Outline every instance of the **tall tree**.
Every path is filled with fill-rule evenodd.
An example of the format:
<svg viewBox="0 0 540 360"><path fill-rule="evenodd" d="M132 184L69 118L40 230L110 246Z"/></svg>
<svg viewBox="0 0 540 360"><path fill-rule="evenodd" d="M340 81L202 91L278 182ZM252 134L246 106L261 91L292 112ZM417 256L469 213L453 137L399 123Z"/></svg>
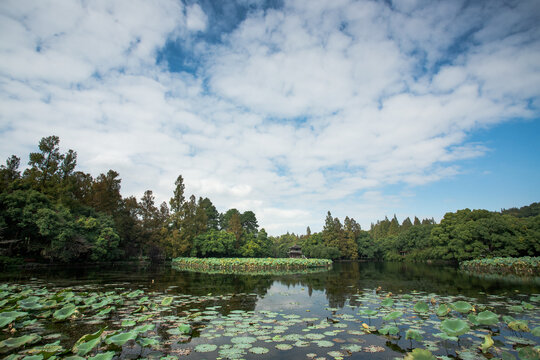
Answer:
<svg viewBox="0 0 540 360"><path fill-rule="evenodd" d="M245 211L245 212L241 214L240 219L242 227L245 232L252 233L257 233L258 229L258 224L255 213L252 211Z"/></svg>
<svg viewBox="0 0 540 360"><path fill-rule="evenodd" d="M172 213L176 213L180 212L185 201L184 193L185 189L185 185L184 184L182 175L179 175L176 180L175 183L175 189L173 195L173 196L170 200L169 205L170 203L170 209Z"/></svg>
<svg viewBox="0 0 540 360"><path fill-rule="evenodd" d="M91 206L95 208L98 211L103 212L109 215L114 215L118 211L122 204L122 197L120 193L121 183L121 179L119 179L119 173L113 170L109 170L106 174L101 174L97 177L92 186L92 195Z"/></svg>

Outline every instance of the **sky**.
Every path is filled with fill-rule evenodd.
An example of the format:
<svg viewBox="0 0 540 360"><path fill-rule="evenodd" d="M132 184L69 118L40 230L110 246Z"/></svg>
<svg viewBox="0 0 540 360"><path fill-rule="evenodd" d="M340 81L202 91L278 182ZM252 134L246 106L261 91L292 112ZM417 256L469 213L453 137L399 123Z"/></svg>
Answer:
<svg viewBox="0 0 540 360"><path fill-rule="evenodd" d="M496 210L540 202L540 2L536 0L421 1L311 0L276 1L80 0L0 1L0 159L16 154L24 165L42 137L59 135L61 152L73 149L78 153L78 169L96 176L111 169L120 173L123 196L141 196L147 188L153 191L158 204L171 198L176 177L182 174L188 194L210 198L221 213L230 208L255 211L260 226L273 235L322 230L327 211L340 218L354 217L364 229L385 216L432 218L439 221L445 213L463 208Z"/></svg>

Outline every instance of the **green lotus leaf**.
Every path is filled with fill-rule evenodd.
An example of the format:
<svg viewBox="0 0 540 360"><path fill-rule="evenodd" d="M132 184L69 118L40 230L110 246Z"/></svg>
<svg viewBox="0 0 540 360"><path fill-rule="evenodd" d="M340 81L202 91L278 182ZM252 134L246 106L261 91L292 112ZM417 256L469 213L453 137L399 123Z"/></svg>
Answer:
<svg viewBox="0 0 540 360"><path fill-rule="evenodd" d="M107 315L111 312L117 309L113 306L111 306L102 310L95 314L99 317Z"/></svg>
<svg viewBox="0 0 540 360"><path fill-rule="evenodd" d="M249 353L250 352L254 354L264 354L269 352L269 349L262 347L253 347L249 349Z"/></svg>
<svg viewBox="0 0 540 360"><path fill-rule="evenodd" d="M355 352L360 352L364 349L363 348L361 345L353 344L348 344L350 345L346 345L342 346L342 349L347 350L354 353Z"/></svg>
<svg viewBox="0 0 540 360"><path fill-rule="evenodd" d="M0 328L1 328L11 323L16 320L16 319L27 315L28 314L27 312L13 311L8 311L0 313Z"/></svg>
<svg viewBox="0 0 540 360"><path fill-rule="evenodd" d="M166 297L162 300L161 305L164 306L168 306L172 303L173 299L173 297L171 296L167 296L169 297Z"/></svg>
<svg viewBox="0 0 540 360"><path fill-rule="evenodd" d="M516 359L514 355L505 351L504 350L501 354L501 356L502 360L514 360Z"/></svg>
<svg viewBox="0 0 540 360"><path fill-rule="evenodd" d="M160 344L160 341L156 339L152 338L142 338L136 341L142 346L140 347L148 347L148 346L152 347L156 346Z"/></svg>
<svg viewBox="0 0 540 360"><path fill-rule="evenodd" d="M403 312L399 311L394 311L388 314L383 317L383 320L387 321L394 320L402 316L403 314Z"/></svg>
<svg viewBox="0 0 540 360"><path fill-rule="evenodd" d="M124 320L123 322L122 320L121 326L124 327L129 327L134 326L138 323L136 321L132 320Z"/></svg>
<svg viewBox="0 0 540 360"><path fill-rule="evenodd" d="M110 337L106 338L105 342L108 344L113 344L117 346L121 346L125 344L127 342L131 340L135 340L138 335L138 332L132 331L128 332L125 332L110 336Z"/></svg>
<svg viewBox="0 0 540 360"><path fill-rule="evenodd" d="M101 339L98 335L98 337L88 340L89 341L79 343L74 345L71 352L75 353L80 356L84 356L88 354L91 351L101 342Z"/></svg>
<svg viewBox="0 0 540 360"><path fill-rule="evenodd" d="M525 347L521 347L518 351L518 355L521 360L539 360L540 358L540 350L531 346L527 346Z"/></svg>
<svg viewBox="0 0 540 360"><path fill-rule="evenodd" d="M277 344L275 347L280 350L289 350L293 348L293 346L292 345L283 343L284 344Z"/></svg>
<svg viewBox="0 0 540 360"><path fill-rule="evenodd" d="M126 293L126 297L131 299L142 295L144 294L144 291L140 290L136 290L127 294Z"/></svg>
<svg viewBox="0 0 540 360"><path fill-rule="evenodd" d="M363 315L372 316L377 314L378 312L379 311L368 309L363 309L358 312L359 315Z"/></svg>
<svg viewBox="0 0 540 360"><path fill-rule="evenodd" d="M423 339L422 335L416 330L412 329L408 329L406 332L406 339L409 339L418 341L422 341Z"/></svg>
<svg viewBox="0 0 540 360"><path fill-rule="evenodd" d="M33 296L32 296L25 299L18 301L17 303L19 307L20 308L24 310L38 310L42 309L43 305L39 304L39 297Z"/></svg>
<svg viewBox="0 0 540 360"><path fill-rule="evenodd" d="M454 341L458 341L458 338L454 336L450 336L445 333L435 333L434 336L443 340Z"/></svg>
<svg viewBox="0 0 540 360"><path fill-rule="evenodd" d="M71 304L67 304L62 308L54 312L53 315L54 319L58 321L62 321L67 319L69 317L74 314L77 309L76 305Z"/></svg>
<svg viewBox="0 0 540 360"><path fill-rule="evenodd" d="M85 360L85 358L77 355L73 355L73 356L64 357L63 360Z"/></svg>
<svg viewBox="0 0 540 360"><path fill-rule="evenodd" d="M522 301L522 303L521 304L524 309L529 310L534 310L535 308L535 306L529 303Z"/></svg>
<svg viewBox="0 0 540 360"><path fill-rule="evenodd" d="M387 325L377 331L383 335L389 335L387 334L394 335L395 335L399 333L399 328L393 325Z"/></svg>
<svg viewBox="0 0 540 360"><path fill-rule="evenodd" d="M395 301L391 298L386 298L381 302L381 306L386 307L388 308L393 306L394 302Z"/></svg>
<svg viewBox="0 0 540 360"><path fill-rule="evenodd" d="M513 305L508 307L509 311L517 313L520 313L524 311L524 308L522 306L518 305Z"/></svg>
<svg viewBox="0 0 540 360"><path fill-rule="evenodd" d="M37 347L31 349L26 351L26 353L32 356L38 356L42 358L43 359L48 359L54 355L56 354L60 354L66 351L65 350L62 346L61 346L59 341L56 342ZM27 360L28 356L24 358Z"/></svg>
<svg viewBox="0 0 540 360"><path fill-rule="evenodd" d="M212 352L216 350L217 349L217 345L211 344L200 344L196 346L195 346L194 350L198 352Z"/></svg>
<svg viewBox="0 0 540 360"><path fill-rule="evenodd" d="M449 306L445 304L440 304L437 310L436 311L436 315L440 317L446 316L451 310Z"/></svg>
<svg viewBox="0 0 540 360"><path fill-rule="evenodd" d="M332 341L324 340L316 340L318 341L313 341L317 346L322 347L330 347L334 346L334 343Z"/></svg>
<svg viewBox="0 0 540 360"><path fill-rule="evenodd" d="M470 330L470 329L466 322L460 319L447 319L443 321L442 321L440 326L441 330L445 332L447 335L457 337L466 333Z"/></svg>
<svg viewBox="0 0 540 360"><path fill-rule="evenodd" d="M7 351L21 347L25 345L35 343L42 339L39 335L35 334L28 334L30 335L25 335L18 337L13 338L9 338L0 342L0 352L3 353Z"/></svg>
<svg viewBox="0 0 540 360"><path fill-rule="evenodd" d="M409 353L405 356L404 360L436 360L437 358L428 350L418 348L411 350L413 351Z"/></svg>
<svg viewBox="0 0 540 360"><path fill-rule="evenodd" d="M479 324L484 325L494 325L498 323L499 319L498 315L488 310L479 313L476 319Z"/></svg>
<svg viewBox="0 0 540 360"><path fill-rule="evenodd" d="M528 326L528 322L525 320L515 320L513 321L512 321L507 324L509 328L515 331L520 331L529 332L530 330Z"/></svg>
<svg viewBox="0 0 540 360"><path fill-rule="evenodd" d="M77 347L80 344L84 342L87 342L94 339L99 338L102 334L107 328L107 325L99 330L93 333L84 335L75 343L73 348ZM76 353L78 351L72 351Z"/></svg>
<svg viewBox="0 0 540 360"><path fill-rule="evenodd" d="M113 360L111 359L115 356L115 352L113 351L108 351L110 352L101 353L96 355L92 357L87 358L87 360Z"/></svg>
<svg viewBox="0 0 540 360"><path fill-rule="evenodd" d="M36 355L28 355L23 358L23 360L44 360L44 356L40 354Z"/></svg>
<svg viewBox="0 0 540 360"><path fill-rule="evenodd" d="M540 326L538 326L531 330L531 334L535 336L540 337Z"/></svg>
<svg viewBox="0 0 540 360"><path fill-rule="evenodd" d="M473 309L471 304L467 302L463 301L457 301L457 302L450 304L451 308L461 313L467 313L471 311Z"/></svg>
<svg viewBox="0 0 540 360"><path fill-rule="evenodd" d="M153 331L155 329L155 325L153 324L147 324L143 325L140 325L131 330L140 334L142 334L149 331Z"/></svg>
<svg viewBox="0 0 540 360"><path fill-rule="evenodd" d="M191 334L192 330L191 326L187 324L180 324L178 327L178 329L182 334L187 335Z"/></svg>
<svg viewBox="0 0 540 360"><path fill-rule="evenodd" d="M415 312L420 313L425 313L429 311L429 307L427 303L422 301L415 303L413 310L414 309Z"/></svg>
<svg viewBox="0 0 540 360"><path fill-rule="evenodd" d="M484 341L481 346L482 352L485 353L486 353L488 349L494 345L494 342L489 334L484 336Z"/></svg>
<svg viewBox="0 0 540 360"><path fill-rule="evenodd" d="M255 342L257 339L255 337L243 336L241 337L233 337L231 340L232 343L237 344L249 344Z"/></svg>
<svg viewBox="0 0 540 360"><path fill-rule="evenodd" d="M478 321L478 316L476 314L470 313L467 317L470 322L474 325L481 325Z"/></svg>

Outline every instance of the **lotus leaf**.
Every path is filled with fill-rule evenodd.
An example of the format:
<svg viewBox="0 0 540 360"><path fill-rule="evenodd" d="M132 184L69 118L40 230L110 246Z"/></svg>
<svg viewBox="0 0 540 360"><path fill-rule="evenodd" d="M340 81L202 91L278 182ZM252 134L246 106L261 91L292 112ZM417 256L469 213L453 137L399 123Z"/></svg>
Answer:
<svg viewBox="0 0 540 360"><path fill-rule="evenodd" d="M59 340L57 342L37 347L26 351L26 353L30 355L39 356L43 359L48 359L53 356L53 355L58 354L65 352L64 348L59 344ZM25 357L26 360L29 357Z"/></svg>
<svg viewBox="0 0 540 360"><path fill-rule="evenodd" d="M526 346L528 347L523 347L518 350L518 355L521 360L540 360L540 350L536 349L531 346Z"/></svg>
<svg viewBox="0 0 540 360"><path fill-rule="evenodd" d="M509 353L505 351L504 350L501 354L501 356L502 360L514 360L516 359L515 356L510 353Z"/></svg>
<svg viewBox="0 0 540 360"><path fill-rule="evenodd" d="M347 350L351 352L361 352L362 350L362 346L354 344L350 344L348 345L342 346L342 349Z"/></svg>
<svg viewBox="0 0 540 360"><path fill-rule="evenodd" d="M94 339L99 338L102 334L107 328L107 325L99 330L91 334L87 334L82 336L74 345L74 348L80 344L84 342L87 342Z"/></svg>
<svg viewBox="0 0 540 360"><path fill-rule="evenodd" d="M521 304L524 309L529 310L534 310L535 308L535 306L529 303L523 301Z"/></svg>
<svg viewBox="0 0 540 360"><path fill-rule="evenodd" d="M446 316L451 310L446 304L440 304L436 312L436 315L440 317Z"/></svg>
<svg viewBox="0 0 540 360"><path fill-rule="evenodd" d="M233 337L231 340L232 343L239 344L249 344L255 342L257 339L254 337L242 336L244 337Z"/></svg>
<svg viewBox="0 0 540 360"><path fill-rule="evenodd" d="M315 344L320 347L331 347L335 344L331 341L325 340L317 340L319 341L314 341Z"/></svg>
<svg viewBox="0 0 540 360"><path fill-rule="evenodd" d="M117 346L121 346L125 344L127 342L131 340L135 340L138 335L138 332L132 331L128 332L125 332L114 335L111 336L105 339L106 344L113 344Z"/></svg>
<svg viewBox="0 0 540 360"><path fill-rule="evenodd" d="M481 346L482 352L485 353L486 353L488 349L494 345L494 342L489 334L484 336L484 341Z"/></svg>
<svg viewBox="0 0 540 360"><path fill-rule="evenodd" d="M467 333L470 329L466 322L460 319L445 319L447 320L442 321L440 325L441 330L443 330L446 334L450 336L457 337L466 333Z"/></svg>
<svg viewBox="0 0 540 360"><path fill-rule="evenodd" d="M479 313L476 319L479 324L484 325L494 325L498 323L499 321L498 315L488 310Z"/></svg>
<svg viewBox="0 0 540 360"><path fill-rule="evenodd" d="M249 349L249 353L250 352L254 354L264 354L269 352L269 349L262 347L253 347Z"/></svg>
<svg viewBox="0 0 540 360"><path fill-rule="evenodd" d="M191 334L192 330L191 326L187 324L180 324L178 327L178 329L182 334L187 335Z"/></svg>
<svg viewBox="0 0 540 360"><path fill-rule="evenodd" d="M389 335L387 334L394 335L395 335L399 333L399 328L393 325L387 325L377 331L383 335Z"/></svg>
<svg viewBox="0 0 540 360"><path fill-rule="evenodd" d="M509 311L513 312L520 313L524 311L523 307L519 305L512 305L514 306L509 306Z"/></svg>
<svg viewBox="0 0 540 360"><path fill-rule="evenodd" d="M472 313L469 313L467 317L470 322L474 325L481 325L478 321L477 317L478 316Z"/></svg>
<svg viewBox="0 0 540 360"><path fill-rule="evenodd" d="M173 299L173 297L171 296L167 296L169 297L166 297L162 300L161 305L164 306L168 306L172 303Z"/></svg>
<svg viewBox="0 0 540 360"><path fill-rule="evenodd" d="M8 312L4 312L0 313L0 328L5 326L11 323L18 318L25 316L29 313L25 312L15 311L6 311Z"/></svg>
<svg viewBox="0 0 540 360"><path fill-rule="evenodd" d="M155 325L153 324L144 324L146 325L142 325L138 326L131 330L140 334L144 333L148 331L152 331L155 329Z"/></svg>
<svg viewBox="0 0 540 360"><path fill-rule="evenodd" d="M138 323L136 321L132 320L124 320L123 322L122 320L121 326L124 327L129 327L134 326Z"/></svg>
<svg viewBox="0 0 540 360"><path fill-rule="evenodd" d="M72 351L78 355L80 356L84 356L86 355L96 347L101 341L100 337L99 336L97 337L92 339L85 342L77 343L79 344L74 345Z"/></svg>
<svg viewBox="0 0 540 360"><path fill-rule="evenodd" d="M156 339L152 338L143 338L136 341L143 347L147 347L148 346L152 347L156 346L160 344L160 341Z"/></svg>
<svg viewBox="0 0 540 360"><path fill-rule="evenodd" d="M414 309L415 312L420 313L425 313L429 311L429 307L427 303L422 301L415 303L413 310Z"/></svg>
<svg viewBox="0 0 540 360"><path fill-rule="evenodd" d="M528 322L524 320L515 320L513 321L512 321L507 324L509 328L516 331L520 331L529 332L530 330L528 326Z"/></svg>
<svg viewBox="0 0 540 360"><path fill-rule="evenodd" d="M13 338L9 338L0 342L0 352L3 353L9 351L13 349L18 348L27 344L31 344L39 341L42 338L36 334L28 334L30 335L25 335L18 337Z"/></svg>
<svg viewBox="0 0 540 360"><path fill-rule="evenodd" d="M62 308L54 312L53 315L54 319L58 321L62 321L67 319L69 317L74 314L77 309L76 305L71 304L67 304Z"/></svg>
<svg viewBox="0 0 540 360"><path fill-rule="evenodd" d="M394 300L390 298L386 298L381 302L381 306L386 307L388 308L393 306L394 302Z"/></svg>
<svg viewBox="0 0 540 360"><path fill-rule="evenodd" d="M473 309L471 304L467 302L463 301L458 301L449 305L455 310L461 313L467 313L471 311Z"/></svg>
<svg viewBox="0 0 540 360"><path fill-rule="evenodd" d="M101 353L96 355L92 357L87 358L87 360L112 360L113 356L114 358L115 352L113 351L108 351L110 352Z"/></svg>
<svg viewBox="0 0 540 360"><path fill-rule="evenodd" d="M375 315L379 312L378 311L370 309L363 309L365 310L361 310L357 313L360 315L374 316Z"/></svg>
<svg viewBox="0 0 540 360"><path fill-rule="evenodd" d="M24 310L39 310L44 306L38 303L40 297L32 296L25 299L18 301L17 303L19 307L20 308Z"/></svg>
<svg viewBox="0 0 540 360"><path fill-rule="evenodd" d="M406 332L406 339L414 340L418 341L422 341L423 339L422 335L416 330L412 329L408 329Z"/></svg>
<svg viewBox="0 0 540 360"><path fill-rule="evenodd" d="M531 330L531 334L533 334L535 336L540 337L540 326L538 326Z"/></svg>
<svg viewBox="0 0 540 360"><path fill-rule="evenodd" d="M388 314L383 317L383 320L387 321L394 320L402 316L403 314L403 312L399 311L394 311Z"/></svg>
<svg viewBox="0 0 540 360"><path fill-rule="evenodd" d="M195 351L200 352L212 352L216 350L217 349L217 345L211 344L200 344L194 347Z"/></svg>
<svg viewBox="0 0 540 360"><path fill-rule="evenodd" d="M413 351L407 354L407 356L403 359L406 360L436 360L436 357L428 350L417 348L418 349L413 349Z"/></svg>
<svg viewBox="0 0 540 360"><path fill-rule="evenodd" d="M275 347L280 350L289 350L293 348L293 346L289 344L277 344Z"/></svg>
<svg viewBox="0 0 540 360"><path fill-rule="evenodd" d="M112 311L116 309L113 305L102 310L95 314L99 317L107 315Z"/></svg>

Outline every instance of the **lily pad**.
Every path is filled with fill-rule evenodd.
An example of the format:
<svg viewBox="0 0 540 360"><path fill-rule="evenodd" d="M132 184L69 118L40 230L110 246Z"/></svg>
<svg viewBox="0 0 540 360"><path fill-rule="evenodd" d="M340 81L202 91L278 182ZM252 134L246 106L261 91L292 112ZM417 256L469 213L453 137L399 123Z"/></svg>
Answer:
<svg viewBox="0 0 540 360"><path fill-rule="evenodd" d="M25 335L18 337L13 338L9 338L0 342L0 352L4 353L4 352L21 347L25 345L34 343L39 341L42 338L36 334L28 334L30 335Z"/></svg>
<svg viewBox="0 0 540 360"><path fill-rule="evenodd" d="M498 323L499 319L498 315L488 310L479 313L476 318L477 322L482 325L494 325Z"/></svg>
<svg viewBox="0 0 540 360"><path fill-rule="evenodd" d="M113 360L111 359L115 356L115 352L113 351L108 351L110 352L101 353L96 355L92 357L87 358L87 360Z"/></svg>
<svg viewBox="0 0 540 360"><path fill-rule="evenodd" d="M195 351L200 352L212 352L216 350L217 349L217 345L211 344L200 344L194 347Z"/></svg>
<svg viewBox="0 0 540 360"><path fill-rule="evenodd" d="M293 348L293 346L292 345L283 343L284 344L277 344L275 347L280 350L289 350Z"/></svg>
<svg viewBox="0 0 540 360"><path fill-rule="evenodd" d="M138 335L138 332L132 331L128 332L125 332L114 335L109 337L104 340L108 344L113 344L117 346L121 346L125 344L127 342L131 340L135 340Z"/></svg>
<svg viewBox="0 0 540 360"><path fill-rule="evenodd" d="M445 319L447 320L442 321L440 326L441 330L445 332L446 334L450 336L457 337L466 333L467 333L470 329L466 322L460 319Z"/></svg>
<svg viewBox="0 0 540 360"><path fill-rule="evenodd" d="M67 319L69 317L74 314L77 309L76 305L71 304L67 304L62 308L54 312L53 315L54 319L58 321L63 321Z"/></svg>
<svg viewBox="0 0 540 360"><path fill-rule="evenodd" d="M404 360L436 360L436 357L428 350L417 348L412 351L405 356Z"/></svg>
<svg viewBox="0 0 540 360"><path fill-rule="evenodd" d="M386 298L381 302L381 306L386 307L388 308L393 306L394 302L394 300L390 298Z"/></svg>
<svg viewBox="0 0 540 360"><path fill-rule="evenodd" d="M467 313L471 311L473 309L471 304L467 302L463 301L457 301L457 302L450 304L451 308L461 313Z"/></svg>
<svg viewBox="0 0 540 360"><path fill-rule="evenodd" d="M395 335L399 333L399 329L397 326L391 325L387 325L382 328L378 330L379 333L385 335L389 335L387 334L394 335Z"/></svg>
<svg viewBox="0 0 540 360"><path fill-rule="evenodd" d="M413 310L414 309L415 312L420 313L426 313L429 311L429 307L427 303L422 301L415 303Z"/></svg>
<svg viewBox="0 0 540 360"><path fill-rule="evenodd" d="M262 347L253 347L249 349L249 353L250 352L254 354L264 354L269 352L269 349Z"/></svg>
<svg viewBox="0 0 540 360"><path fill-rule="evenodd" d="M394 320L402 316L403 314L403 312L399 311L394 311L388 314L383 317L383 320L388 321Z"/></svg>
<svg viewBox="0 0 540 360"><path fill-rule="evenodd" d="M4 312L0 313L0 328L5 326L11 323L16 320L16 319L27 315L28 314L27 312L13 311L6 311L8 312Z"/></svg>
<svg viewBox="0 0 540 360"><path fill-rule="evenodd" d="M446 316L451 310L446 304L440 304L437 310L436 311L436 315L440 317Z"/></svg>
<svg viewBox="0 0 540 360"><path fill-rule="evenodd" d="M412 329L408 329L406 332L406 339L414 340L418 341L422 341L423 339L422 335L416 330Z"/></svg>
<svg viewBox="0 0 540 360"><path fill-rule="evenodd" d="M168 306L172 303L173 299L173 297L171 296L167 296L169 297L166 297L162 300L161 305L164 306Z"/></svg>
<svg viewBox="0 0 540 360"><path fill-rule="evenodd" d="M84 356L86 355L96 347L101 341L100 337L96 337L96 338L89 340L90 341L80 343L75 345L72 350L75 353L80 356Z"/></svg>

